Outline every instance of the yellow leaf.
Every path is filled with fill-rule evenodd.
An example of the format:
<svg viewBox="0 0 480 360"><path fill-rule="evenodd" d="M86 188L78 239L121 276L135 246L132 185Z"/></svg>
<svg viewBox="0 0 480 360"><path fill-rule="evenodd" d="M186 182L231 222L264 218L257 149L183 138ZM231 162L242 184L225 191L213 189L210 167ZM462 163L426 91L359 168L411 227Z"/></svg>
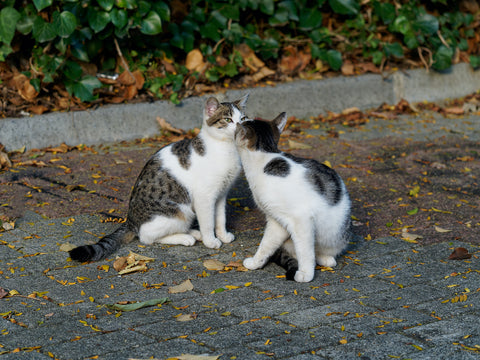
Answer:
<svg viewBox="0 0 480 360"><path fill-rule="evenodd" d="M325 165L330 168L332 168L332 167L331 163L327 160L326 160L322 163Z"/></svg>
<svg viewBox="0 0 480 360"><path fill-rule="evenodd" d="M444 233L451 232L452 230L445 229L435 225L434 227L437 232Z"/></svg>
<svg viewBox="0 0 480 360"><path fill-rule="evenodd" d="M346 344L347 344L348 341L346 339L343 339L339 340L339 343L343 345Z"/></svg>

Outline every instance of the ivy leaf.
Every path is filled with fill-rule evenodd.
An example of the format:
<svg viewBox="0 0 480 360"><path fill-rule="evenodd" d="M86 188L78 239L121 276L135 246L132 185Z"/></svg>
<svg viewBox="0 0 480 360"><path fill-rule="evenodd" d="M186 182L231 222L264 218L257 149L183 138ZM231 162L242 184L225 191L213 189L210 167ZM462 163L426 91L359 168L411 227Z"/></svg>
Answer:
<svg viewBox="0 0 480 360"><path fill-rule="evenodd" d="M300 14L299 24L299 28L302 30L307 31L312 30L321 26L322 22L322 14L317 10L308 9Z"/></svg>
<svg viewBox="0 0 480 360"><path fill-rule="evenodd" d="M470 55L469 59L471 66L475 69L479 67L480 67L480 56L472 55Z"/></svg>
<svg viewBox="0 0 480 360"><path fill-rule="evenodd" d="M93 90L102 86L101 82L95 77L88 75L77 82L65 83L66 87L70 94L76 96L83 102L87 102L95 100L96 97L93 94Z"/></svg>
<svg viewBox="0 0 480 360"><path fill-rule="evenodd" d="M453 48L449 48L444 45L441 45L438 49L433 55L433 59L434 61L432 67L437 70L444 70L449 68L452 64L452 58L454 54L454 50Z"/></svg>
<svg viewBox="0 0 480 360"><path fill-rule="evenodd" d="M39 12L45 8L51 6L53 2L53 0L33 0L33 2L38 11Z"/></svg>
<svg viewBox="0 0 480 360"><path fill-rule="evenodd" d="M141 25L140 31L144 34L149 35L154 35L158 34L163 31L162 30L162 24L160 16L154 11L150 11L146 17L142 20Z"/></svg>
<svg viewBox="0 0 480 360"><path fill-rule="evenodd" d="M339 70L341 68L342 64L342 57L341 53L336 50L328 50L327 53L327 60L330 67L335 71Z"/></svg>
<svg viewBox="0 0 480 360"><path fill-rule="evenodd" d="M44 42L53 40L56 36L57 34L54 26L50 23L46 22L39 16L37 16L33 24L33 37L39 42Z"/></svg>
<svg viewBox="0 0 480 360"><path fill-rule="evenodd" d="M110 11L112 9L115 0L97 0L98 4L106 11Z"/></svg>
<svg viewBox="0 0 480 360"><path fill-rule="evenodd" d="M146 307L154 306L159 304L163 304L169 301L169 299L167 298L157 298L159 299L154 299L146 301L127 304L107 304L106 306L111 309L120 311L124 311L124 312L137 310Z"/></svg>
<svg viewBox="0 0 480 360"><path fill-rule="evenodd" d="M116 9L116 8L112 10L110 14L111 20L115 27L119 28L123 28L128 22L128 18L127 11L122 9Z"/></svg>
<svg viewBox="0 0 480 360"><path fill-rule="evenodd" d="M399 58L404 56L403 50L401 45L397 42L389 44L384 44L384 50L387 56L392 56L392 55Z"/></svg>
<svg viewBox="0 0 480 360"><path fill-rule="evenodd" d="M87 16L88 22L91 28L97 33L101 31L107 26L110 21L110 14L104 11L98 11L90 7Z"/></svg>
<svg viewBox="0 0 480 360"><path fill-rule="evenodd" d="M75 15L68 11L64 11L60 13L56 11L53 14L53 20L52 24L56 30L57 35L61 37L67 37L71 35L74 31L76 27L77 23Z"/></svg>
<svg viewBox="0 0 480 360"><path fill-rule="evenodd" d="M439 30L439 24L438 20L435 16L428 14L422 14L417 18L416 25L422 32L428 35L431 35L435 33Z"/></svg>
<svg viewBox="0 0 480 360"><path fill-rule="evenodd" d="M329 3L333 11L338 14L345 15L357 15L359 11L359 2L354 0L329 0Z"/></svg>
<svg viewBox="0 0 480 360"><path fill-rule="evenodd" d="M1 41L9 45L14 36L17 22L21 16L19 12L13 8L7 7L0 11L0 41Z"/></svg>

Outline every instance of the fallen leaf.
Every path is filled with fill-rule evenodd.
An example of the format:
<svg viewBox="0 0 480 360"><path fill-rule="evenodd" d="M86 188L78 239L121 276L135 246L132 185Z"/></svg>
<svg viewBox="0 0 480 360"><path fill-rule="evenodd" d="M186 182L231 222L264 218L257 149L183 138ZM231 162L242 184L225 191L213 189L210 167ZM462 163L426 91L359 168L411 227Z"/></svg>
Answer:
<svg viewBox="0 0 480 360"><path fill-rule="evenodd" d="M451 232L452 230L442 228L435 225L434 227L437 232L444 233Z"/></svg>
<svg viewBox="0 0 480 360"><path fill-rule="evenodd" d="M121 311L126 311L124 312L137 310L141 308L153 306L160 304L164 304L170 300L167 298L157 298L159 299L154 299L146 301L141 302L137 302L125 304L116 303L114 304L107 304L106 306L111 309Z"/></svg>
<svg viewBox="0 0 480 360"><path fill-rule="evenodd" d="M175 286L169 287L168 292L168 293L173 294L177 293L181 293L193 290L194 287L190 280L189 279Z"/></svg>
<svg viewBox="0 0 480 360"><path fill-rule="evenodd" d="M403 240L413 243L417 243L416 239L422 239L423 237L423 236L416 234L408 233L406 228L404 228L402 229L402 233L401 235Z"/></svg>
<svg viewBox="0 0 480 360"><path fill-rule="evenodd" d="M225 264L215 259L208 259L203 262L204 267L205 267L209 270L218 270L216 271L222 270L225 268Z"/></svg>
<svg viewBox="0 0 480 360"><path fill-rule="evenodd" d="M252 76L252 80L256 82L257 82L264 78L275 74L275 71L274 71L269 68L265 66L264 65L261 69L254 74Z"/></svg>
<svg viewBox="0 0 480 360"><path fill-rule="evenodd" d="M183 130L175 128L163 118L157 116L156 120L162 130L165 130L173 133L178 135L182 135L184 132Z"/></svg>
<svg viewBox="0 0 480 360"><path fill-rule="evenodd" d="M448 107L450 108L445 108L443 109L445 113L455 115L463 115L465 111L463 107Z"/></svg>
<svg viewBox="0 0 480 360"><path fill-rule="evenodd" d="M135 272L147 270L147 266L146 263L156 260L153 258L143 256L130 251L129 256L119 257L114 261L113 266L116 271L121 275L130 273Z"/></svg>
<svg viewBox="0 0 480 360"><path fill-rule="evenodd" d="M6 169L11 167L12 165L12 164L8 156L9 155L2 151L0 151L0 169L4 168Z"/></svg>
<svg viewBox="0 0 480 360"><path fill-rule="evenodd" d="M57 152L64 153L65 153L72 149L70 147L64 143L60 144L62 145L56 147L52 147L45 149L45 151L50 152L54 152L59 153Z"/></svg>
<svg viewBox="0 0 480 360"><path fill-rule="evenodd" d="M255 53L248 45L244 44L241 44L236 47L236 50L239 52L243 59L243 61L246 67L247 67L254 72L258 72L257 71L265 66L265 63L256 56Z"/></svg>
<svg viewBox="0 0 480 360"><path fill-rule="evenodd" d="M183 360L218 360L221 355L215 356L217 355L212 356L206 355L195 355L187 354L183 354L180 356L173 357L176 359Z"/></svg>
<svg viewBox="0 0 480 360"><path fill-rule="evenodd" d="M182 314L176 318L176 321L180 322L184 322L193 320L197 318L197 315L195 314Z"/></svg>
<svg viewBox="0 0 480 360"><path fill-rule="evenodd" d="M7 291L1 287L0 288L0 299L1 299L8 295L8 291Z"/></svg>
<svg viewBox="0 0 480 360"><path fill-rule="evenodd" d="M200 73L205 70L207 65L204 61L203 55L199 49L193 49L188 53L186 58L185 65L189 71L195 71Z"/></svg>
<svg viewBox="0 0 480 360"><path fill-rule="evenodd" d="M461 260L470 259L472 256L468 251L466 248L460 247L458 247L454 249L454 250L450 256L449 255L449 260Z"/></svg>
<svg viewBox="0 0 480 360"><path fill-rule="evenodd" d="M73 249L77 247L76 246L72 244L67 242L68 243L64 243L60 245L59 250L60 251L68 252Z"/></svg>
<svg viewBox="0 0 480 360"><path fill-rule="evenodd" d="M311 54L297 49L295 46L289 45L284 48L284 54L281 58L278 67L285 74L289 75L300 72L307 66L311 59Z"/></svg>
<svg viewBox="0 0 480 360"><path fill-rule="evenodd" d="M341 71L343 75L348 76L354 75L355 73L354 69L354 65L350 62L346 61L342 64L341 69Z"/></svg>
<svg viewBox="0 0 480 360"><path fill-rule="evenodd" d="M298 142L292 140L288 140L288 143L289 149L295 150L295 149L299 150L302 149L306 150L307 149L311 149L312 147L313 146L304 143Z"/></svg>
<svg viewBox="0 0 480 360"><path fill-rule="evenodd" d="M35 105L27 108L27 111L31 112L37 115L40 115L49 110L46 106L42 105Z"/></svg>
<svg viewBox="0 0 480 360"><path fill-rule="evenodd" d="M9 222L3 222L2 225L3 229L7 231L13 230L15 227L15 222L11 221Z"/></svg>

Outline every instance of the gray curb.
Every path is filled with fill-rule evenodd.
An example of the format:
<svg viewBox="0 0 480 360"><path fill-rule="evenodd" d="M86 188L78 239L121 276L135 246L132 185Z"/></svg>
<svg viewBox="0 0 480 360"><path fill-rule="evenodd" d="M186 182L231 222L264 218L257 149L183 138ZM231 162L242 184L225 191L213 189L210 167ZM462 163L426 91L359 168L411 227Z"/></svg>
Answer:
<svg viewBox="0 0 480 360"><path fill-rule="evenodd" d="M321 80L301 80L270 87L259 87L246 90L229 90L216 96L232 99L239 97L248 91L250 94L247 115L271 118L283 111L300 118L306 118L330 111L337 111L354 106L364 109L378 106L384 103L395 104L402 98L410 102L434 101L465 96L480 89L480 71L473 71L469 64L456 64L447 72L427 72L423 69L395 73L385 80L379 75L370 74L351 77L340 77ZM0 121L0 142L10 151L26 146L27 149L55 146L64 142L68 145L86 144L90 145L148 137L158 134L157 116L161 116L178 128L187 129L200 126L203 100L209 95L185 99L178 106L166 101L157 101L153 103L110 105L89 111L53 113L25 118L8 118Z"/></svg>

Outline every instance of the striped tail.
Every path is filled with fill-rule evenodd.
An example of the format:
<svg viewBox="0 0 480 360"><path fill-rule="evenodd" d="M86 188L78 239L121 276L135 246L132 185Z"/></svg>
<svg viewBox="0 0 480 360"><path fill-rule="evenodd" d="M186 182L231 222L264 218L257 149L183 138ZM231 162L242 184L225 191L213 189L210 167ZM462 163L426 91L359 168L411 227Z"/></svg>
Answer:
<svg viewBox="0 0 480 360"><path fill-rule="evenodd" d="M282 246L273 255L270 260L278 265L282 267L286 270L286 280L294 280L294 277L298 269L298 264L297 260L290 255Z"/></svg>
<svg viewBox="0 0 480 360"><path fill-rule="evenodd" d="M123 243L127 243L133 240L137 234L129 229L125 222L112 233L103 237L100 241L95 244L91 245L80 246L71 250L69 254L72 260L83 262L88 261L98 261L103 259L112 254L120 248Z"/></svg>

